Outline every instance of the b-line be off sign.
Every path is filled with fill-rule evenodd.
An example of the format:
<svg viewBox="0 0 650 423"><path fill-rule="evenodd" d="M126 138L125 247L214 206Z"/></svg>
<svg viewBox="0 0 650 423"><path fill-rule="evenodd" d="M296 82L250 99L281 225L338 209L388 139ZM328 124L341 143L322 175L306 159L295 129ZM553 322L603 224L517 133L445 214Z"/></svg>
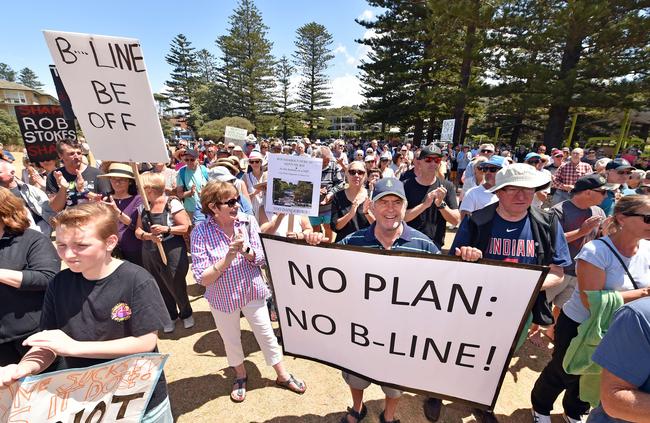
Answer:
<svg viewBox="0 0 650 423"><path fill-rule="evenodd" d="M261 235L274 289L285 352L290 355L311 359L354 373L369 380L416 392L425 392L435 397L462 401L476 407L489 408L494 406L518 337L548 268L497 262L468 263L450 257L335 245L309 246L294 240L267 235Z"/></svg>

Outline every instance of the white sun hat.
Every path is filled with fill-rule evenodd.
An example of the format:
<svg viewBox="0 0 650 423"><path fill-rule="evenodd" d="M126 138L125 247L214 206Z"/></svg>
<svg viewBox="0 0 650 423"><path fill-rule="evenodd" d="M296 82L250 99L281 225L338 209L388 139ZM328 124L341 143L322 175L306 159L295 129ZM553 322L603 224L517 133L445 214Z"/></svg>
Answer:
<svg viewBox="0 0 650 423"><path fill-rule="evenodd" d="M510 186L526 188L533 188L537 191L543 190L549 186L551 182L548 172L541 172L531 165L523 163L515 163L501 169L500 171L496 173L495 185L487 191L491 192L495 192L505 187Z"/></svg>

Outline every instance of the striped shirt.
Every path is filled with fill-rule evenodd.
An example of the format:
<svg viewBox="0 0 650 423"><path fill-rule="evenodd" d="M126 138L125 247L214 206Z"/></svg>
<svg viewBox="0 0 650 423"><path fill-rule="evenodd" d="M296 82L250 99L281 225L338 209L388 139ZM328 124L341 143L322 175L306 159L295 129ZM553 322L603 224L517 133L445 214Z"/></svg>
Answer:
<svg viewBox="0 0 650 423"><path fill-rule="evenodd" d="M262 277L260 267L266 262L259 236L259 227L255 219L243 213L239 213L234 223L235 233L240 230L244 235L245 245L249 245L256 255L253 262L248 261L242 254L238 254L229 266L215 282L206 286L205 298L211 307L225 313L237 312L247 304L254 300L267 298L270 294L269 290ZM197 225L192 232L191 239L192 270L196 281L201 281L201 276L204 271L218 261L225 257L229 248L230 239L216 222L212 216Z"/></svg>
<svg viewBox="0 0 650 423"><path fill-rule="evenodd" d="M391 247L391 250L413 252L418 252L436 254L440 253L438 247L424 234L402 222L403 230L401 235L396 239ZM359 246L372 248L385 249L381 243L377 239L374 234L375 225L374 223L367 228L362 229L351 234L338 242L338 244L345 245Z"/></svg>

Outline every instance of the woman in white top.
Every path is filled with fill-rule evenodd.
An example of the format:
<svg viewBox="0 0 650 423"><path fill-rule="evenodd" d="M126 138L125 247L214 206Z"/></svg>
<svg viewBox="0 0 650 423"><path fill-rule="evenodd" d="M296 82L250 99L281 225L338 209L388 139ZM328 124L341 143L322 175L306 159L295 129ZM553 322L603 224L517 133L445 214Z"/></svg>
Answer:
<svg viewBox="0 0 650 423"><path fill-rule="evenodd" d="M390 152L384 152L380 157L379 167L382 173L382 178L396 177L393 171L390 166L392 159Z"/></svg>
<svg viewBox="0 0 650 423"><path fill-rule="evenodd" d="M262 154L254 150L249 156L248 162L249 166L249 170L244 175L242 179L246 185L247 190L249 193L254 215L259 223L259 218L260 214L259 210L261 205L263 205L264 195L264 190L255 187L267 180L267 175L263 168L265 163Z"/></svg>

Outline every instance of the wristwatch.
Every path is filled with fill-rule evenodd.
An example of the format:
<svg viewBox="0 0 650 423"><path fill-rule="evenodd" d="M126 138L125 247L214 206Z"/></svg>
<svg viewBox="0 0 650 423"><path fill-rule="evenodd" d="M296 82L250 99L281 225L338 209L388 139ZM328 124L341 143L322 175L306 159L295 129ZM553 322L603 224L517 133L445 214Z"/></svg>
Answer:
<svg viewBox="0 0 650 423"><path fill-rule="evenodd" d="M437 207L437 209L442 209L446 207L447 207L447 205L445 201L442 201Z"/></svg>
<svg viewBox="0 0 650 423"><path fill-rule="evenodd" d="M244 254L249 254L251 251L251 247L249 246L248 245L244 251Z"/></svg>

